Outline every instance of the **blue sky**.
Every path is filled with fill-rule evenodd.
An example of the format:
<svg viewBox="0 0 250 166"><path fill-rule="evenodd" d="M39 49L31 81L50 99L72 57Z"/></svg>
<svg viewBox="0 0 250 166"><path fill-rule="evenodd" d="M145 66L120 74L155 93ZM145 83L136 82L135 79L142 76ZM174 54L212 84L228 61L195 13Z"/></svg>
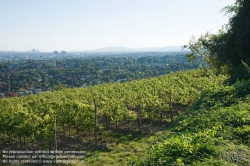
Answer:
<svg viewBox="0 0 250 166"><path fill-rule="evenodd" d="M219 11L224 7L234 3L234 0L0 0L0 51L27 51L33 48L43 51L66 50L66 51L79 50L89 50L109 46L122 46L135 48L154 47L160 47L187 44L189 40L193 35L198 37L208 31L216 32L224 24L228 22L228 17Z"/></svg>

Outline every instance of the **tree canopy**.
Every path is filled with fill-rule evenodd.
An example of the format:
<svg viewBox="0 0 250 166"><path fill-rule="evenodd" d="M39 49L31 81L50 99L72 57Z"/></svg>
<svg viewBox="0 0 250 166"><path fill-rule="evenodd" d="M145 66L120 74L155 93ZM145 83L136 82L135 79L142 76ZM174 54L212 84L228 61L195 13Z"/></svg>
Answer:
<svg viewBox="0 0 250 166"><path fill-rule="evenodd" d="M66 53L66 51L62 50L61 53L63 55L67 54Z"/></svg>
<svg viewBox="0 0 250 166"><path fill-rule="evenodd" d="M56 50L52 53L54 53L54 55L58 55L60 53Z"/></svg>
<svg viewBox="0 0 250 166"><path fill-rule="evenodd" d="M188 45L185 45L184 48L189 48L192 52L186 55L188 60L191 61L198 57L202 57L211 67L215 68L219 72L223 71L220 69L226 68L228 73L232 81L236 81L238 79L246 79L250 78L248 71L246 70L246 66L250 66L250 0L236 0L234 5L228 6L222 9L230 18L228 24L223 26L216 35L208 31L205 35L202 35L197 39L194 37L191 38Z"/></svg>

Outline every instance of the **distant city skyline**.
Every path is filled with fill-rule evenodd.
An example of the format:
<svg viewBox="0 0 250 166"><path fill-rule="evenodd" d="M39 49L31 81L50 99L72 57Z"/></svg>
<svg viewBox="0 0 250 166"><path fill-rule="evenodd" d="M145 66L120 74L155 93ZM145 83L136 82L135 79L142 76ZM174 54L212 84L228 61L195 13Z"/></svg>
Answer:
<svg viewBox="0 0 250 166"><path fill-rule="evenodd" d="M219 11L224 7L233 4L235 0L195 0L191 1L185 0L178 0L174 1L170 0L110 0L106 1L98 0L93 1L85 0L43 0L39 1L27 0L1 0L0 8L1 12L0 18L1 22L0 35L0 51L29 51L35 49L44 52L52 52L55 50L61 51L62 50L68 51L79 50L92 50L110 46L120 46L134 48L161 47L172 46L180 46L188 43L189 39L193 36L198 37L208 31L217 32L224 24L228 22L228 17Z"/></svg>
<svg viewBox="0 0 250 166"><path fill-rule="evenodd" d="M134 48L119 46L106 46L108 47L97 48L99 49L85 50L70 50L67 52L72 52L70 53L77 52L93 52L91 53L97 52L95 53L102 52L177 52L188 51L188 49L187 48L183 49L182 46L175 46L157 47L150 47L138 48ZM60 53L63 51L65 52L65 50L60 50L46 51L40 51L37 49L33 48L33 49L25 51L17 51L13 50L5 51L0 50L0 52L13 52L13 53L18 52L22 52L39 53L49 53L49 52L54 54L56 52Z"/></svg>

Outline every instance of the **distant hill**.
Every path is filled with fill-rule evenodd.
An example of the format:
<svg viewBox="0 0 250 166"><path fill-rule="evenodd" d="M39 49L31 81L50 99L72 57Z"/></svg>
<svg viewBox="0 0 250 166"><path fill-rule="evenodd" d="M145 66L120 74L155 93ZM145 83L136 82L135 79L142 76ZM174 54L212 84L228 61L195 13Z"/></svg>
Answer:
<svg viewBox="0 0 250 166"><path fill-rule="evenodd" d="M160 47L156 47L140 48L132 48L120 46L108 46L110 47L99 48L101 49L89 50L84 51L87 52L178 52L182 51L181 48L181 46L174 46ZM185 51L187 51L186 49Z"/></svg>

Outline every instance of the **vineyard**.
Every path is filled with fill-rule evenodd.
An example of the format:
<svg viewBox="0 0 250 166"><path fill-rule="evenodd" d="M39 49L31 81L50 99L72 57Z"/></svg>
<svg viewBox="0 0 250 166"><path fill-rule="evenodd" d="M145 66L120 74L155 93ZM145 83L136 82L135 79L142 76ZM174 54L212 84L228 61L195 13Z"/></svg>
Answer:
<svg viewBox="0 0 250 166"><path fill-rule="evenodd" d="M42 93L37 95L18 97L20 98L5 98L0 100L0 130L2 138L2 143L6 142L10 143L19 141L18 147L26 146L27 142L30 146L38 142L40 148L49 148L54 141L55 137L55 131L62 133L69 133L74 130L78 133L79 130L88 132L90 136L99 131L104 131L110 127L121 128L123 127L118 125L125 121L128 126L131 122L136 122L139 118L138 129L142 128L144 120L152 121L157 120L165 123L170 121L170 116L165 113L169 111L169 102L171 97L172 102L176 104L188 105L197 99L204 88L213 88L222 84L223 77L215 77L209 76L206 71L200 70L191 71L172 73L165 76L124 83L106 84L84 88L76 88L68 89L52 92ZM138 113L138 105L141 107Z"/></svg>

